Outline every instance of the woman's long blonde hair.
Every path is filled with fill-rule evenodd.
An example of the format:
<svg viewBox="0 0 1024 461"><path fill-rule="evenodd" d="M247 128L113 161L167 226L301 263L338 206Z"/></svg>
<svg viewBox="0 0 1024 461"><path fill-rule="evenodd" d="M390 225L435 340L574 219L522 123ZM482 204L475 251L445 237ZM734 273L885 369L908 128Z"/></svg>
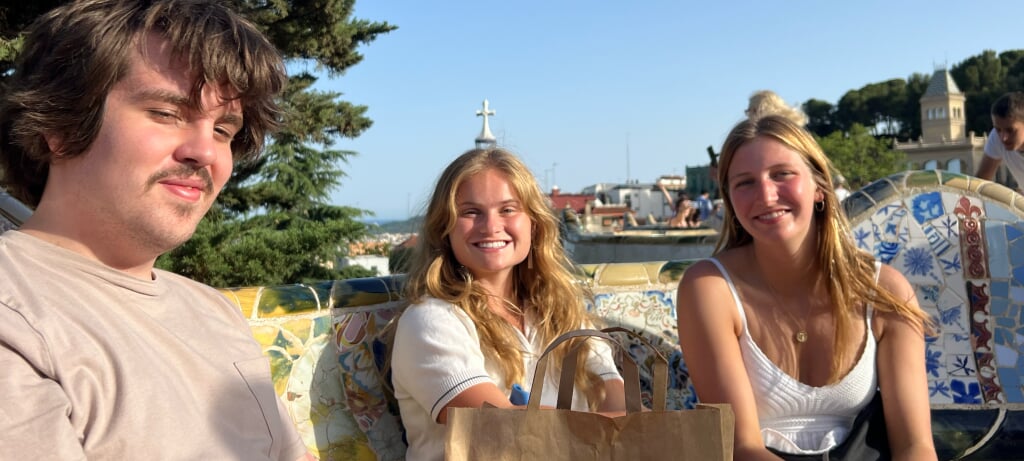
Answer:
<svg viewBox="0 0 1024 461"><path fill-rule="evenodd" d="M494 170L503 174L532 222L532 246L527 260L517 265L512 272L515 299L507 300L531 314L540 344L547 344L563 333L595 324L595 319L586 311L585 300L593 298L585 285L578 281L571 270L574 266L567 257L560 241L558 220L532 174L522 161L508 151L494 148L470 150L453 161L441 174L428 205L405 286L405 297L411 305L428 296L454 304L463 310L474 322L480 339L482 351L487 359L499 364L508 386L525 381L523 356L513 327L488 307L489 296L455 258L450 239L458 215L456 197L460 186L470 178L485 171ZM585 393L592 408L604 399L603 380L580 365L576 371L576 385ZM571 346L563 346L554 351L549 363L559 364ZM585 353L591 349L584 343Z"/></svg>
<svg viewBox="0 0 1024 461"><path fill-rule="evenodd" d="M870 254L857 248L852 238L848 220L833 189L833 166L811 134L787 116L776 114L741 121L732 129L722 147L718 172L724 206L723 226L715 253L753 243L753 237L739 224L731 201L728 174L731 163L740 147L759 137L772 139L800 155L813 174L815 183L824 196L824 210L815 210L815 223L817 227L818 264L830 296L836 333L834 340L835 350L829 382L840 380L840 368L845 361L846 348L840 347L852 338L850 331L853 313L864 303L871 303L876 310L897 313L925 332L930 330L933 321L923 310L913 307L887 290L880 288L875 280L875 258Z"/></svg>

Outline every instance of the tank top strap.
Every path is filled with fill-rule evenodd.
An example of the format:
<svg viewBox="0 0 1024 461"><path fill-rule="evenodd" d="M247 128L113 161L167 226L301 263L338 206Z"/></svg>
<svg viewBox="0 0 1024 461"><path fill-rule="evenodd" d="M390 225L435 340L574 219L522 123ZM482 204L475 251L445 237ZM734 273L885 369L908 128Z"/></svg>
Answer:
<svg viewBox="0 0 1024 461"><path fill-rule="evenodd" d="M873 306L871 303L867 303L865 316L866 320L866 327L868 332L873 340L872 317L873 319ZM876 286L880 278L880 272L882 265L881 261L875 259L875 280Z"/></svg>
<svg viewBox="0 0 1024 461"><path fill-rule="evenodd" d="M714 257L707 258L707 260L714 264L721 273L729 288L739 313L744 331L747 331L747 320L745 314L739 295L733 282L729 274L722 264Z"/></svg>

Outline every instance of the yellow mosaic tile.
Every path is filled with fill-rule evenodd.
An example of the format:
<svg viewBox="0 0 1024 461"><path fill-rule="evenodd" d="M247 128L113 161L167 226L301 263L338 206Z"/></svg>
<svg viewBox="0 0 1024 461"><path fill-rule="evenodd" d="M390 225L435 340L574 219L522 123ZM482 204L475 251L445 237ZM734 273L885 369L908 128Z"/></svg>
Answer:
<svg viewBox="0 0 1024 461"><path fill-rule="evenodd" d="M691 260L685 261L672 261L668 262L661 267L657 280L660 283L678 283L686 269L696 261Z"/></svg>
<svg viewBox="0 0 1024 461"><path fill-rule="evenodd" d="M1024 212L1024 196L1016 195L1013 200L1012 203L1008 204L1010 207L1022 212Z"/></svg>
<svg viewBox="0 0 1024 461"><path fill-rule="evenodd" d="M977 181L971 181L971 178L960 176L955 177L951 177L944 181L942 185L949 187L966 191L976 191L981 184Z"/></svg>
<svg viewBox="0 0 1024 461"><path fill-rule="evenodd" d="M901 184L903 188L928 187L933 187L939 184L939 178L937 174L934 170L929 171L915 171L904 176L902 182L897 182L897 184Z"/></svg>
<svg viewBox="0 0 1024 461"><path fill-rule="evenodd" d="M581 264L576 266L581 277L588 279L591 281L593 281L599 269L601 268L602 264Z"/></svg>
<svg viewBox="0 0 1024 461"><path fill-rule="evenodd" d="M652 283L652 273L646 264L636 263L616 263L612 264L606 264L596 273L595 284L607 286L647 285ZM661 262L653 272L655 274L659 273Z"/></svg>
<svg viewBox="0 0 1024 461"><path fill-rule="evenodd" d="M313 319L309 318L292 318L284 321L281 326L284 330L293 333L300 342L304 343L309 340L313 332Z"/></svg>
<svg viewBox="0 0 1024 461"><path fill-rule="evenodd" d="M315 312L326 305L326 299L322 299L312 286L298 284L277 287L273 290L264 290L255 302L258 318L273 318L307 312Z"/></svg>
<svg viewBox="0 0 1024 461"><path fill-rule="evenodd" d="M1000 203L1013 205L1012 204L1017 195L1014 191L1002 185L995 183L987 183L977 191L983 196L990 198L995 201Z"/></svg>
<svg viewBox="0 0 1024 461"><path fill-rule="evenodd" d="M263 287L245 287L241 288L223 288L218 290L236 304L241 310L243 314L246 318L251 318L260 292L265 288Z"/></svg>

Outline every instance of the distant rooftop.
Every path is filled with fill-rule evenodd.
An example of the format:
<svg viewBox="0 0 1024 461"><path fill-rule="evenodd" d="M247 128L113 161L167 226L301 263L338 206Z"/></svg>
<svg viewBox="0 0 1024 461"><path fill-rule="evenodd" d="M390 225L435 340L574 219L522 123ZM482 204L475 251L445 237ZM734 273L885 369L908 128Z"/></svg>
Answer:
<svg viewBox="0 0 1024 461"><path fill-rule="evenodd" d="M925 97L932 96L941 96L949 94L961 94L961 92L949 71L946 69L940 69L935 71L923 96Z"/></svg>

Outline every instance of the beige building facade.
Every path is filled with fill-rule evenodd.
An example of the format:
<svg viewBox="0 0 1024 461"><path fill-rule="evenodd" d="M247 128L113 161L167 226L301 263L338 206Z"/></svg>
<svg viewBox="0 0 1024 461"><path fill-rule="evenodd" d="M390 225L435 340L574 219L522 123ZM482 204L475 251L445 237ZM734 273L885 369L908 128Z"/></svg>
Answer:
<svg viewBox="0 0 1024 461"><path fill-rule="evenodd" d="M894 148L905 153L908 163L908 169L923 170L943 170L972 175L976 172L984 154L983 148L987 139L987 132L977 136L974 132L966 133L965 105L966 97L960 90L948 70L942 69L935 71L925 92L920 101L922 135L917 141L905 142L894 142ZM1000 167L994 181L1004 184L1012 180L1005 167Z"/></svg>

